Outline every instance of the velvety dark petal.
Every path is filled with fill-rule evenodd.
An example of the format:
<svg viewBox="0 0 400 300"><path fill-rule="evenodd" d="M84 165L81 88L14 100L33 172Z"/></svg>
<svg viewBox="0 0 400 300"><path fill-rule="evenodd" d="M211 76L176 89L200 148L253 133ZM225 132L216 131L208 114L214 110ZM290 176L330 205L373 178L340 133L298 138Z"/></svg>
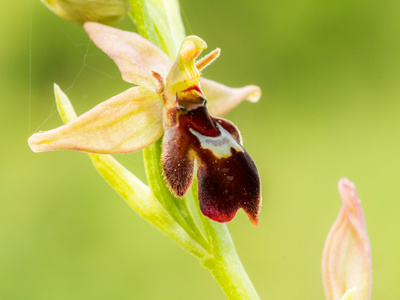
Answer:
<svg viewBox="0 0 400 300"><path fill-rule="evenodd" d="M238 209L243 208L248 215L253 225L258 225L258 214L261 206L260 181L257 169L253 161L241 144L240 132L230 121L211 118L205 106L199 106L189 111L181 110L172 126L166 128L166 133L163 142L163 166L166 179L171 189L178 195L184 195L192 180L193 164L193 156L198 162L198 185L200 208L204 215L217 222L227 222L232 220L236 214Z"/></svg>
<svg viewBox="0 0 400 300"><path fill-rule="evenodd" d="M200 207L203 214L213 220L219 222L227 222L232 220L239 208L243 208L248 215L252 224L256 226L258 222L258 215L261 205L260 182L258 171L251 157L241 145L241 139L240 134L236 127L227 120L219 119L213 119L218 135L214 136L208 136L206 130L196 131L190 128L190 132L199 140L198 148L195 151L199 166L198 171L198 184Z"/></svg>
<svg viewBox="0 0 400 300"><path fill-rule="evenodd" d="M170 189L176 196L181 197L186 193L191 184L193 179L194 159L193 151L190 150L190 146L187 142L186 136L180 127L171 127L165 129L163 141L162 163L164 176Z"/></svg>
<svg viewBox="0 0 400 300"><path fill-rule="evenodd" d="M217 222L227 222L232 220L239 208L243 208L248 215L252 224L256 226L258 222L258 213L260 209L261 202L260 189L260 182L257 169L252 159L246 151L238 152L231 147L231 156L217 159L210 151L202 151L198 158L203 161L198 170L198 177L200 209L204 215Z"/></svg>

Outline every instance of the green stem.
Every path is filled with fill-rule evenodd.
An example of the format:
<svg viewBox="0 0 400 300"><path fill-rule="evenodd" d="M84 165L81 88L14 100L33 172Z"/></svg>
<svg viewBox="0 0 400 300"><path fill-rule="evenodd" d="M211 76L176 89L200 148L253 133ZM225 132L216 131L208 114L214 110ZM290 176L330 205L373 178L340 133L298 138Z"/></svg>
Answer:
<svg viewBox="0 0 400 300"><path fill-rule="evenodd" d="M209 250L209 245L194 220L188 206L186 198L178 198L174 197L167 187L163 178L160 159L161 159L161 139L144 150L144 158L145 168L149 185L153 193L164 207L170 212L172 216L181 227L208 252ZM139 34L149 40L155 45L162 49L161 43L155 30L154 25L149 15L146 3L142 0L130 0L130 2L132 9L130 13L136 24Z"/></svg>
<svg viewBox="0 0 400 300"><path fill-rule="evenodd" d="M173 196L169 191L162 177L162 173L160 161L161 153L161 142L159 141L144 150L144 155L145 167L150 187L153 193L159 200L172 214L174 218L186 232L200 244L210 255L206 254L203 258L199 258L203 266L210 271L224 292L228 299L260 299L242 264L238 256L226 224L220 224L212 221L202 215L199 209L199 215L203 225L208 241L203 236L194 221L190 212L186 199L180 199ZM168 53L166 44L161 42L158 36L153 22L149 15L146 5L145 0L130 0L132 9L131 16L136 23L139 33L161 49ZM192 185L192 192L194 200L198 204L197 178ZM169 28L173 30L178 28Z"/></svg>
<svg viewBox="0 0 400 300"><path fill-rule="evenodd" d="M209 269L228 299L260 299L237 254L234 244L227 227L226 224L220 224L210 221L205 225L205 229L212 238L210 242L212 249L213 259L209 259L203 262L203 266Z"/></svg>

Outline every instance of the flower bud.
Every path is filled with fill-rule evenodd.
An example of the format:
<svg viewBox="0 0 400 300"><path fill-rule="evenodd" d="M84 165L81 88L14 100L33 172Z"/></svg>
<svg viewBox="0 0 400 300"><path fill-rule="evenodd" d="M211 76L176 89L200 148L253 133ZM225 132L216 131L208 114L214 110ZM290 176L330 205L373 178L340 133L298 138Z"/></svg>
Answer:
<svg viewBox="0 0 400 300"><path fill-rule="evenodd" d="M41 0L45 5L57 15L69 21L79 25L83 25L83 23L90 21L111 25L115 25L119 23L130 10L129 0Z"/></svg>
<svg viewBox="0 0 400 300"><path fill-rule="evenodd" d="M370 299L372 277L370 244L366 229L364 217L354 184L344 177L339 182L339 192L342 199L342 206L337 218L330 231L326 240L323 254L322 265L323 278L326 300L332 300L341 299L344 294L350 289L355 288L344 299L362 300L366 300Z"/></svg>

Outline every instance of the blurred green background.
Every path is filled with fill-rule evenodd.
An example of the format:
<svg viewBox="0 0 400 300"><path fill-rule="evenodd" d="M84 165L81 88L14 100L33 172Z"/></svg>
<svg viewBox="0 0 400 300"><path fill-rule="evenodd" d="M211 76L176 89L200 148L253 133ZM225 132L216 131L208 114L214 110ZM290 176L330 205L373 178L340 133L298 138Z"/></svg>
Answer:
<svg viewBox="0 0 400 300"><path fill-rule="evenodd" d="M345 175L356 184L363 205L372 247L373 277L373 299L400 299L400 146L398 137L400 125L400 1L331 1L181 0L181 7L188 34L196 34L206 40L210 49L221 47L221 58L204 72L204 76L232 86L256 84L262 87L263 97L258 104L245 103L226 116L241 128L246 148L256 162L262 177L264 202L258 227L254 229L242 211L229 226L240 257L262 299L323 299L320 263L325 238L340 208L336 182ZM53 83L57 83L69 96L79 114L127 88L113 62L93 46L81 28L55 16L38 1L1 1L0 93L1 133L2 137L0 203L0 299L225 299L223 294L208 272L193 258L133 212L100 177L84 154L66 151L33 154L26 141L30 134L62 125L54 104ZM141 152L116 157L140 178L145 179ZM128 19L119 27L130 30L135 28Z"/></svg>

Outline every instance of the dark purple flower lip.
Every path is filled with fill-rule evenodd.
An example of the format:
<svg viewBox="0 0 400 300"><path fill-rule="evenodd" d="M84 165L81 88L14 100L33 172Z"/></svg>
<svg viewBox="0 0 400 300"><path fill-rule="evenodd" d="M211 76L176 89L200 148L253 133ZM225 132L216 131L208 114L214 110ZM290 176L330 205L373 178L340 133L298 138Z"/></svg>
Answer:
<svg viewBox="0 0 400 300"><path fill-rule="evenodd" d="M197 170L199 201L200 208L203 214L213 220L222 223L231 221L241 207L247 213L252 224L257 227L258 221L258 216L261 206L261 186L258 171L254 162L242 145L240 133L234 124L224 119L211 117L208 112L205 99L200 89L196 85L178 94L178 103L180 107L166 115L172 119L167 123L172 125L165 128L165 133L163 141L163 157L162 161L164 174L169 187L174 194L180 197L186 193L192 182L194 170L194 161L196 160L198 168Z"/></svg>

